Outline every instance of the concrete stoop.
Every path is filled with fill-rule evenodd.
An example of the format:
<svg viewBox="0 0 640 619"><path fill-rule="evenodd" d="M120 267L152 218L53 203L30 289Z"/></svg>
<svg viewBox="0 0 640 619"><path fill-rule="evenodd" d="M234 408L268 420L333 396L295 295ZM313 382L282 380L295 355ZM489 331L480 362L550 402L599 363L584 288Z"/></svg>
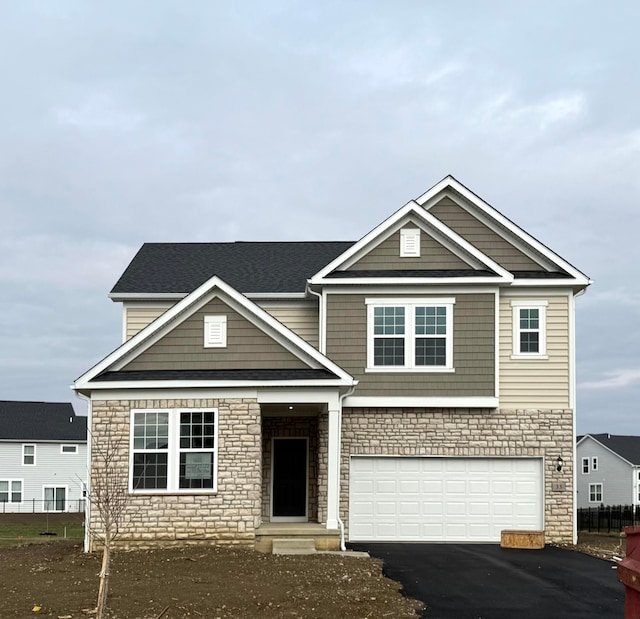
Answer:
<svg viewBox="0 0 640 619"><path fill-rule="evenodd" d="M340 549L340 531L328 529L323 525L316 523L264 523L255 531L255 549L261 552L279 554L309 554L312 548L314 552L329 551L335 551ZM278 541L283 551L276 552L273 545ZM297 544L301 539L303 543Z"/></svg>
<svg viewBox="0 0 640 619"><path fill-rule="evenodd" d="M294 538L274 538L272 541L272 553L282 555L301 555L314 554L317 552L314 538L308 538L296 537Z"/></svg>

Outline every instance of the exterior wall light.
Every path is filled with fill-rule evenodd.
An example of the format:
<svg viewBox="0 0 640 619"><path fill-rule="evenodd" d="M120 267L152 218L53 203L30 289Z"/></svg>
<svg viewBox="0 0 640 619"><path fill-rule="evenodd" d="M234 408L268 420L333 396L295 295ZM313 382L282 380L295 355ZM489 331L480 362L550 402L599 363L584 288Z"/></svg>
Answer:
<svg viewBox="0 0 640 619"><path fill-rule="evenodd" d="M559 472L561 472L564 464L564 460L559 455L556 461L556 470Z"/></svg>

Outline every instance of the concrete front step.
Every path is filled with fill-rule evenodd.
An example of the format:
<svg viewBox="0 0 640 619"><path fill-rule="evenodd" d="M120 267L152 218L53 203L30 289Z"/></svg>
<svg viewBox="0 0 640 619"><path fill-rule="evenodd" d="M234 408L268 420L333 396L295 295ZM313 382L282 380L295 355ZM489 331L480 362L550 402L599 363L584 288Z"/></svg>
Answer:
<svg viewBox="0 0 640 619"><path fill-rule="evenodd" d="M285 555L304 554L316 554L316 549L315 540L312 538L292 537L290 538L274 538L272 541L272 553L275 554Z"/></svg>

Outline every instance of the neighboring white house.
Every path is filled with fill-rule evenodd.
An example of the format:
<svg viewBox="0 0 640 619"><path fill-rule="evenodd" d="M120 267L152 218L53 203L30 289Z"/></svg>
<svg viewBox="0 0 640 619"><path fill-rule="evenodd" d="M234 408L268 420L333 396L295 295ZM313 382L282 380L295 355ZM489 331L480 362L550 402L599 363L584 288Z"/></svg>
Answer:
<svg viewBox="0 0 640 619"><path fill-rule="evenodd" d="M578 438L577 447L577 477L578 507L596 507L600 505L640 505L640 436L626 436L606 434L588 434Z"/></svg>
<svg viewBox="0 0 640 619"><path fill-rule="evenodd" d="M76 416L71 403L54 403L11 401L0 401L0 512L47 512L84 511L83 493L86 487L87 471L87 430L86 417Z"/></svg>

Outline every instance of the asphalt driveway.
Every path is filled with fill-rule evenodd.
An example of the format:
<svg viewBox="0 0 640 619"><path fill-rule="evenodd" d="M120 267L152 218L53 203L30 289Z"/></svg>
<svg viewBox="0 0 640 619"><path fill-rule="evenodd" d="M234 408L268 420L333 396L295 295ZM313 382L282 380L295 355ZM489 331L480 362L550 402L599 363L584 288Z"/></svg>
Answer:
<svg viewBox="0 0 640 619"><path fill-rule="evenodd" d="M354 549L368 551L371 555L384 560L384 571L388 577L402 583L406 595L423 601L427 607L422 616L429 619L589 619L622 619L624 615L624 586L617 581L617 573L612 563L572 551L551 547L540 550L524 550L504 549L492 544L379 544L349 544Z"/></svg>

